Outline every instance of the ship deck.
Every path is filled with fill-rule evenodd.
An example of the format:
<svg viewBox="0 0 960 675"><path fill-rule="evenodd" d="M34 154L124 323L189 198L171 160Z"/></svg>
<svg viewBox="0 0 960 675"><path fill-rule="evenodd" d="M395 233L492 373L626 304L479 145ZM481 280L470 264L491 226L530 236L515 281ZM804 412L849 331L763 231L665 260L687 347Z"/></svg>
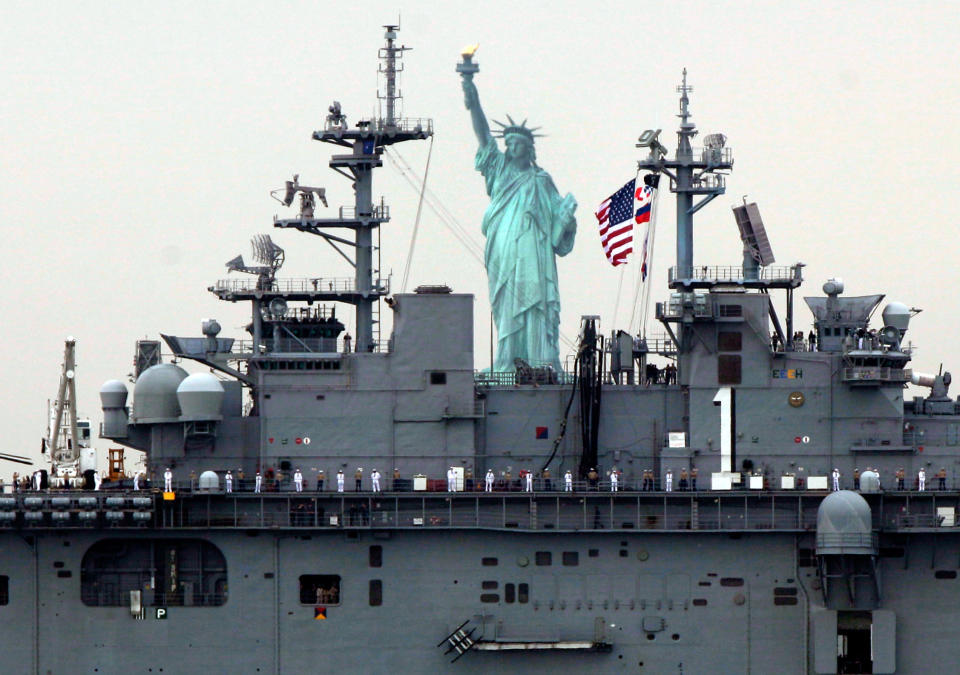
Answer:
<svg viewBox="0 0 960 675"><path fill-rule="evenodd" d="M584 492L263 492L183 491L165 495L161 491L112 491L27 492L0 496L0 528L39 529L68 529L85 528L174 530L245 529L315 529L370 530L471 529L557 533L588 531L701 533L706 532L812 532L816 529L817 511L826 491L706 491L654 492L648 491ZM960 505L960 490L936 491L891 491L864 495L872 509L876 532L960 532L960 520L955 516Z"/></svg>

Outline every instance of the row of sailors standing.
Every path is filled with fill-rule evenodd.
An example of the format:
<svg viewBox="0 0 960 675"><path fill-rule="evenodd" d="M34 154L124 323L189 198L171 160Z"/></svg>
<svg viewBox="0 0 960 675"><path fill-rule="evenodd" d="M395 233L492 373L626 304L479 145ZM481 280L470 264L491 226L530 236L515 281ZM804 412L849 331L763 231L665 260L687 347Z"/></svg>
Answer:
<svg viewBox="0 0 960 675"><path fill-rule="evenodd" d="M894 478L896 482L897 490L905 490L906 474L904 468L900 467L894 473ZM926 469L922 467L917 471L916 488L919 491L926 491ZM947 474L945 467L941 467L939 471L934 475L938 482L937 490L947 490L946 484ZM831 486L833 491L837 491L841 489L840 483L841 475L836 466L831 473ZM853 475L854 490L860 490L860 479L861 473L859 469L855 467ZM868 467L866 470L876 473L878 481L880 474L879 470Z"/></svg>

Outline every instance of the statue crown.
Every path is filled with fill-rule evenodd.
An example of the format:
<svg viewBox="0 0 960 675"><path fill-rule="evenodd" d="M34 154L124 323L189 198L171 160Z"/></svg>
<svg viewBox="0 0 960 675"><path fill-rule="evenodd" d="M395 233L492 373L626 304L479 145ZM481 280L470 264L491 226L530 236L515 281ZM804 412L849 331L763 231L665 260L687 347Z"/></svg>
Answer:
<svg viewBox="0 0 960 675"><path fill-rule="evenodd" d="M542 134L533 133L540 129L540 127L528 128L526 125L526 118L522 123L518 124L512 118L508 113L507 118L510 124L505 124L496 120L492 120L502 128L495 135L501 138L505 138L510 135L519 135L524 137L533 145L535 137L542 137Z"/></svg>

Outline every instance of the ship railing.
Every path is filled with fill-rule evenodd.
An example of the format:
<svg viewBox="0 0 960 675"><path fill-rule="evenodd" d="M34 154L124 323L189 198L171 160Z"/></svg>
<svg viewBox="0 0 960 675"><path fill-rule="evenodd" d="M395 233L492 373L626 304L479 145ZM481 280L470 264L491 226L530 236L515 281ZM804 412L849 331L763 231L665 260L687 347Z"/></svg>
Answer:
<svg viewBox="0 0 960 675"><path fill-rule="evenodd" d="M390 216L390 211L389 206L383 204L373 205L372 209L366 209L362 211L358 210L356 206L348 206L344 205L339 207L339 218L343 220L358 220L364 218L368 218L376 220L389 220Z"/></svg>
<svg viewBox="0 0 960 675"><path fill-rule="evenodd" d="M279 293L309 293L313 292L336 293L358 293L355 277L310 277L308 278L291 278L275 279L265 284L254 278L231 278L218 280L209 290L213 292L253 292L258 290ZM372 281L371 292L377 294L388 294L390 287L390 278L379 278Z"/></svg>
<svg viewBox="0 0 960 675"><path fill-rule="evenodd" d="M816 539L817 547L848 547L877 548L879 539L876 533L868 532L847 532L843 533L831 532L817 532Z"/></svg>
<svg viewBox="0 0 960 675"><path fill-rule="evenodd" d="M905 383L910 381L912 374L912 370L900 368L882 367L846 367L842 369L841 381L853 383L860 382L878 382Z"/></svg>
<svg viewBox="0 0 960 675"><path fill-rule="evenodd" d="M156 607L175 606L223 606L227 600L227 593L215 593L191 592L185 589L174 592L168 593L148 591L142 596L149 599L152 594L152 600L146 606ZM144 589L134 589L120 590L115 587L92 589L84 585L81 589L81 602L87 606L114 607L124 607L130 605L130 591Z"/></svg>
<svg viewBox="0 0 960 675"><path fill-rule="evenodd" d="M391 130L397 130L410 133L417 133L422 132L429 133L433 133L433 120L430 118L406 118L394 119L393 124L388 124L384 118L378 118L375 123L375 128L380 131L389 134Z"/></svg>
<svg viewBox="0 0 960 675"><path fill-rule="evenodd" d="M956 527L960 526L960 519L957 519L955 513L952 520L946 514L930 513L922 514L898 514L886 523L896 529L923 529L949 527Z"/></svg>
<svg viewBox="0 0 960 675"><path fill-rule="evenodd" d="M261 341L260 356L273 352L278 355L287 354L313 353L328 354L337 353L344 354L354 350L355 344L352 338L349 343L341 336L336 339L330 338L302 338L295 340L291 338L281 338L280 342L276 342L271 338L265 338ZM231 353L239 357L248 357L253 356L253 340L235 340ZM388 339L373 340L373 353L390 353L392 348L392 341Z"/></svg>
<svg viewBox="0 0 960 675"><path fill-rule="evenodd" d="M670 267L668 271L668 281L672 282L679 279L692 279L700 281L709 281L719 284L733 282L738 282L746 280L742 266L724 266L696 265L691 268L691 274L681 274L680 268L676 266ZM756 277L750 279L761 281L789 281L800 278L801 266L768 266L759 268L756 272Z"/></svg>
<svg viewBox="0 0 960 675"><path fill-rule="evenodd" d="M515 370L506 371L474 370L474 381L477 386L486 387L510 387L524 385L540 385L551 384L568 385L573 383L575 379L575 373L571 371L553 372L549 377L545 375L531 377L518 374Z"/></svg>
<svg viewBox="0 0 960 675"><path fill-rule="evenodd" d="M711 164L733 164L733 155L731 147L714 148L708 147L692 147L692 156L696 157L700 157L701 161Z"/></svg>

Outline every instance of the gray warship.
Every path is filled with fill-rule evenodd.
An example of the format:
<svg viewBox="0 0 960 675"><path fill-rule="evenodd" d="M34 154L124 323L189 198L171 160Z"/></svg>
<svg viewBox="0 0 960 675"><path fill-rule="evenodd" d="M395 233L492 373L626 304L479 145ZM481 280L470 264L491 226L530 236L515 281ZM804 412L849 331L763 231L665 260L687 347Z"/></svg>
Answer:
<svg viewBox="0 0 960 675"><path fill-rule="evenodd" d="M957 619L960 402L949 397L950 375L912 373L907 332L915 309L892 301L873 319L885 296L846 297L842 280L831 279L804 301L812 314L794 317L794 295L802 283L802 264L777 267L755 203L733 209L745 253L741 264L693 266L693 215L725 190L734 157L723 136L712 135L697 149L685 75L680 88L678 143L672 158L654 129L641 135L639 168L676 194L677 260L669 272L669 297L655 307L664 337L600 332L597 317L584 316L571 370L520 361L512 372L476 370L472 297L440 284L395 294L376 268L376 234L390 219L389 206L373 199L372 176L388 146L430 138L432 121L396 117L397 26L387 26L381 56L387 83L386 115L349 125L337 103L313 139L336 147L328 166L353 181L356 199L331 218L317 217L326 192L292 179L279 199L300 212L273 225L321 237L348 260L353 276L280 277L285 252L264 234L254 241L256 264L231 259L229 276L208 288L222 301L250 303L248 334L222 338L219 322L205 319L200 336L162 336L171 358L162 359L160 341L138 341L132 404L123 380L104 384L102 438L147 453L147 475L91 489L18 491L0 496L0 625L4 631L2 672L56 675L83 673L312 673L323 671L447 673L919 673L960 660ZM355 336L348 336L335 311L355 311ZM380 310L392 312L392 333L380 339ZM930 389L927 396L904 399L910 381ZM672 365L665 380L649 368L666 360ZM200 364L192 375L177 364Z"/></svg>

